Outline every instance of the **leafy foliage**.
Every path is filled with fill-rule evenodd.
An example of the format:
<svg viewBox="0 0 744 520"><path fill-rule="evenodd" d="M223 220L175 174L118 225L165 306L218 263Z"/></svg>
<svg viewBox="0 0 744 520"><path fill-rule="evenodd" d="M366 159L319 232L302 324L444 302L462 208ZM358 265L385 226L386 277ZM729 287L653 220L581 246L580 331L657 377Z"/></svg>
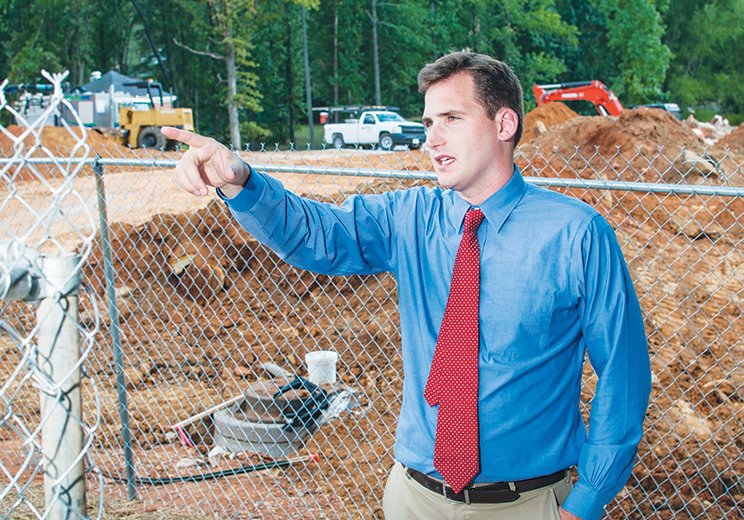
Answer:
<svg viewBox="0 0 744 520"><path fill-rule="evenodd" d="M658 101L664 97L663 85L672 55L671 50L663 43L664 27L661 14L664 7L653 0L559 0L557 4L559 12L564 20L577 28L580 33L578 47L566 50L566 61L569 69L560 79L568 81L598 79L611 87L625 105Z"/></svg>
<svg viewBox="0 0 744 520"><path fill-rule="evenodd" d="M703 3L691 0L672 0L666 18L668 28L667 43L675 55L666 84L672 98L685 107L700 106L722 112L744 113L744 55L741 50L744 43L744 3L739 0L715 0Z"/></svg>
<svg viewBox="0 0 744 520"><path fill-rule="evenodd" d="M617 69L610 79L613 89L618 96L626 98L626 103L641 103L661 95L661 89L671 58L671 52L662 41L664 30L661 20L661 16L652 0L601 0L599 4L607 16L609 21L607 36L608 49L616 61Z"/></svg>
<svg viewBox="0 0 744 520"><path fill-rule="evenodd" d="M68 68L72 86L84 84L92 72L114 69L128 75L156 79L178 95L181 106L193 106L198 130L226 142L230 141L228 108L233 105L243 141L281 143L295 140L295 129L306 122L306 107L301 9L307 9L309 61L315 106L372 103L374 94L371 0L133 0L114 2L98 0L4 0L0 5L0 75L14 82L37 82L40 68L56 71ZM424 105L416 87L416 75L424 64L449 51L465 48L493 55L511 64L523 82L527 109L533 107L532 83L600 79L610 86L626 105L669 99L685 106L744 113L744 54L740 50L744 35L744 4L739 0L513 0L376 0L381 102L398 106L405 117L418 118ZM228 88L231 73L225 58L234 55L236 88L233 95Z"/></svg>

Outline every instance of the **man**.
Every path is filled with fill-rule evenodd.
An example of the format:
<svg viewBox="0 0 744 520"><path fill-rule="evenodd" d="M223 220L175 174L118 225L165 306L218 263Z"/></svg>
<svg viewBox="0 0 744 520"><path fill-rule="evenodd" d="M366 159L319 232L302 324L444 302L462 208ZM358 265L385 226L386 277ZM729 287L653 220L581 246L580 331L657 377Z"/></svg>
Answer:
<svg viewBox="0 0 744 520"><path fill-rule="evenodd" d="M403 401L396 434L395 460L382 502L386 518L596 519L629 478L650 391L650 367L641 313L625 262L611 227L594 209L577 200L526 184L512 159L523 128L522 88L508 65L484 55L456 51L426 66L419 74L419 89L426 95L423 121L427 129L427 147L441 188L420 188L377 195L352 196L339 207L307 200L285 191L279 182L252 169L214 140L170 128L162 132L191 146L177 166L176 183L192 194L205 195L209 185L216 188L242 226L291 264L329 274L394 272L398 282L404 372ZM582 367L585 351L599 377L587 434L579 408ZM578 480L573 488L568 469L577 464Z"/></svg>

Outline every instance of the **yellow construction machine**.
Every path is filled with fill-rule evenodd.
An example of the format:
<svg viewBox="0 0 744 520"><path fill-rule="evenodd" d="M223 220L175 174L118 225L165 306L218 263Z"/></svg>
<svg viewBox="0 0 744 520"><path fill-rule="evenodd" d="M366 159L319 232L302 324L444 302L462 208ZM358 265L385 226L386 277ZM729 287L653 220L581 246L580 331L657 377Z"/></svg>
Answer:
<svg viewBox="0 0 744 520"><path fill-rule="evenodd" d="M119 109L120 127L123 133L123 144L132 148L142 148L171 149L175 147L175 142L168 141L159 130L163 126L173 126L194 132L192 108L173 108L165 107L163 101L163 90L161 85L156 82L148 81L142 82L129 83L125 85L146 89L148 94L149 104L141 107L120 105ZM152 91L157 91L159 98L159 106L155 101Z"/></svg>

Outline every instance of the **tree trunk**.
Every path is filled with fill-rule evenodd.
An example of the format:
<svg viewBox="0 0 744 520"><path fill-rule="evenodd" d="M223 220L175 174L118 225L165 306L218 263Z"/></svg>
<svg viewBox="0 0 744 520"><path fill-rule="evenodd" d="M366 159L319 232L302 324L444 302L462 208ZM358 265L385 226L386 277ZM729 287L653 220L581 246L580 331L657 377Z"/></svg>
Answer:
<svg viewBox="0 0 744 520"><path fill-rule="evenodd" d="M163 75L163 82L168 88L173 89L173 82L169 70L161 57L160 53L151 36L150 33L146 18L141 10L135 0L130 0L130 1L134 8L136 13L142 24L145 38L151 50L157 61L159 67Z"/></svg>
<svg viewBox="0 0 744 520"><path fill-rule="evenodd" d="M433 59L436 60L438 56L438 43L436 33L436 4L435 0L430 0L429 4L430 16L431 41L432 45Z"/></svg>
<svg viewBox="0 0 744 520"><path fill-rule="evenodd" d="M286 100L288 111L288 121L289 139L290 143L295 143L293 95L292 90L293 90L292 41L291 5L288 1L285 5L286 39L285 50L286 54L285 69Z"/></svg>
<svg viewBox="0 0 744 520"><path fill-rule="evenodd" d="M129 50L131 46L132 38L134 33L133 29L135 24L135 20L133 17L129 22L129 26L125 33L127 35L121 50L119 60L120 72L125 75L129 73ZM104 47L103 38L100 43L102 47Z"/></svg>
<svg viewBox="0 0 744 520"><path fill-rule="evenodd" d="M228 105L229 125L232 148L236 150L241 150L241 139L239 125L238 107L236 102L237 86L237 77L235 49L232 45L228 45L226 51L225 58L227 73Z"/></svg>
<svg viewBox="0 0 744 520"><path fill-rule="evenodd" d="M374 84L375 92L375 104L381 105L380 79L379 60L378 38L377 29L378 22L377 15L377 0L371 0L371 11L372 33L373 61Z"/></svg>
<svg viewBox="0 0 744 520"><path fill-rule="evenodd" d="M302 6L302 20L303 42L304 67L306 92L307 112L309 132L309 148L312 148L314 141L314 130L312 110L312 103L311 80L307 31L307 17L306 8Z"/></svg>
<svg viewBox="0 0 744 520"><path fill-rule="evenodd" d="M474 3L471 8L471 48L476 51L479 49L478 42L479 35L480 31L480 22L479 17L477 13L477 8Z"/></svg>
<svg viewBox="0 0 744 520"><path fill-rule="evenodd" d="M73 83L80 85L89 81L85 76L85 70L84 57L87 53L88 47L87 35L89 27L85 24L81 24L71 30L70 39L70 44L68 48L69 55L72 57L69 77ZM75 1L71 7L78 19L85 19L86 13L83 12L83 7L79 1Z"/></svg>
<svg viewBox="0 0 744 520"><path fill-rule="evenodd" d="M338 59L338 38L339 16L338 14L339 8L338 4L334 8L334 17L333 40L333 101L334 105L339 105L339 82Z"/></svg>

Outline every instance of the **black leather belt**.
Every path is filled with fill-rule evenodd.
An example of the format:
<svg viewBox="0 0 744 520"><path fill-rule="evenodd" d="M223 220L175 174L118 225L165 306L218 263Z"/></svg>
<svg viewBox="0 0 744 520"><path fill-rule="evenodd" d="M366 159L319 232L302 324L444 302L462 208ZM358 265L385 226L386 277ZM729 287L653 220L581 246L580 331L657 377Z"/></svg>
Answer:
<svg viewBox="0 0 744 520"><path fill-rule="evenodd" d="M443 482L411 468L406 468L406 473L417 482L426 488L443 496L449 500L467 503L506 503L515 501L520 497L520 493L538 489L555 483L561 480L566 476L568 469L562 470L550 475L512 482L503 482L483 484L477 484L466 486L460 493L456 493Z"/></svg>

